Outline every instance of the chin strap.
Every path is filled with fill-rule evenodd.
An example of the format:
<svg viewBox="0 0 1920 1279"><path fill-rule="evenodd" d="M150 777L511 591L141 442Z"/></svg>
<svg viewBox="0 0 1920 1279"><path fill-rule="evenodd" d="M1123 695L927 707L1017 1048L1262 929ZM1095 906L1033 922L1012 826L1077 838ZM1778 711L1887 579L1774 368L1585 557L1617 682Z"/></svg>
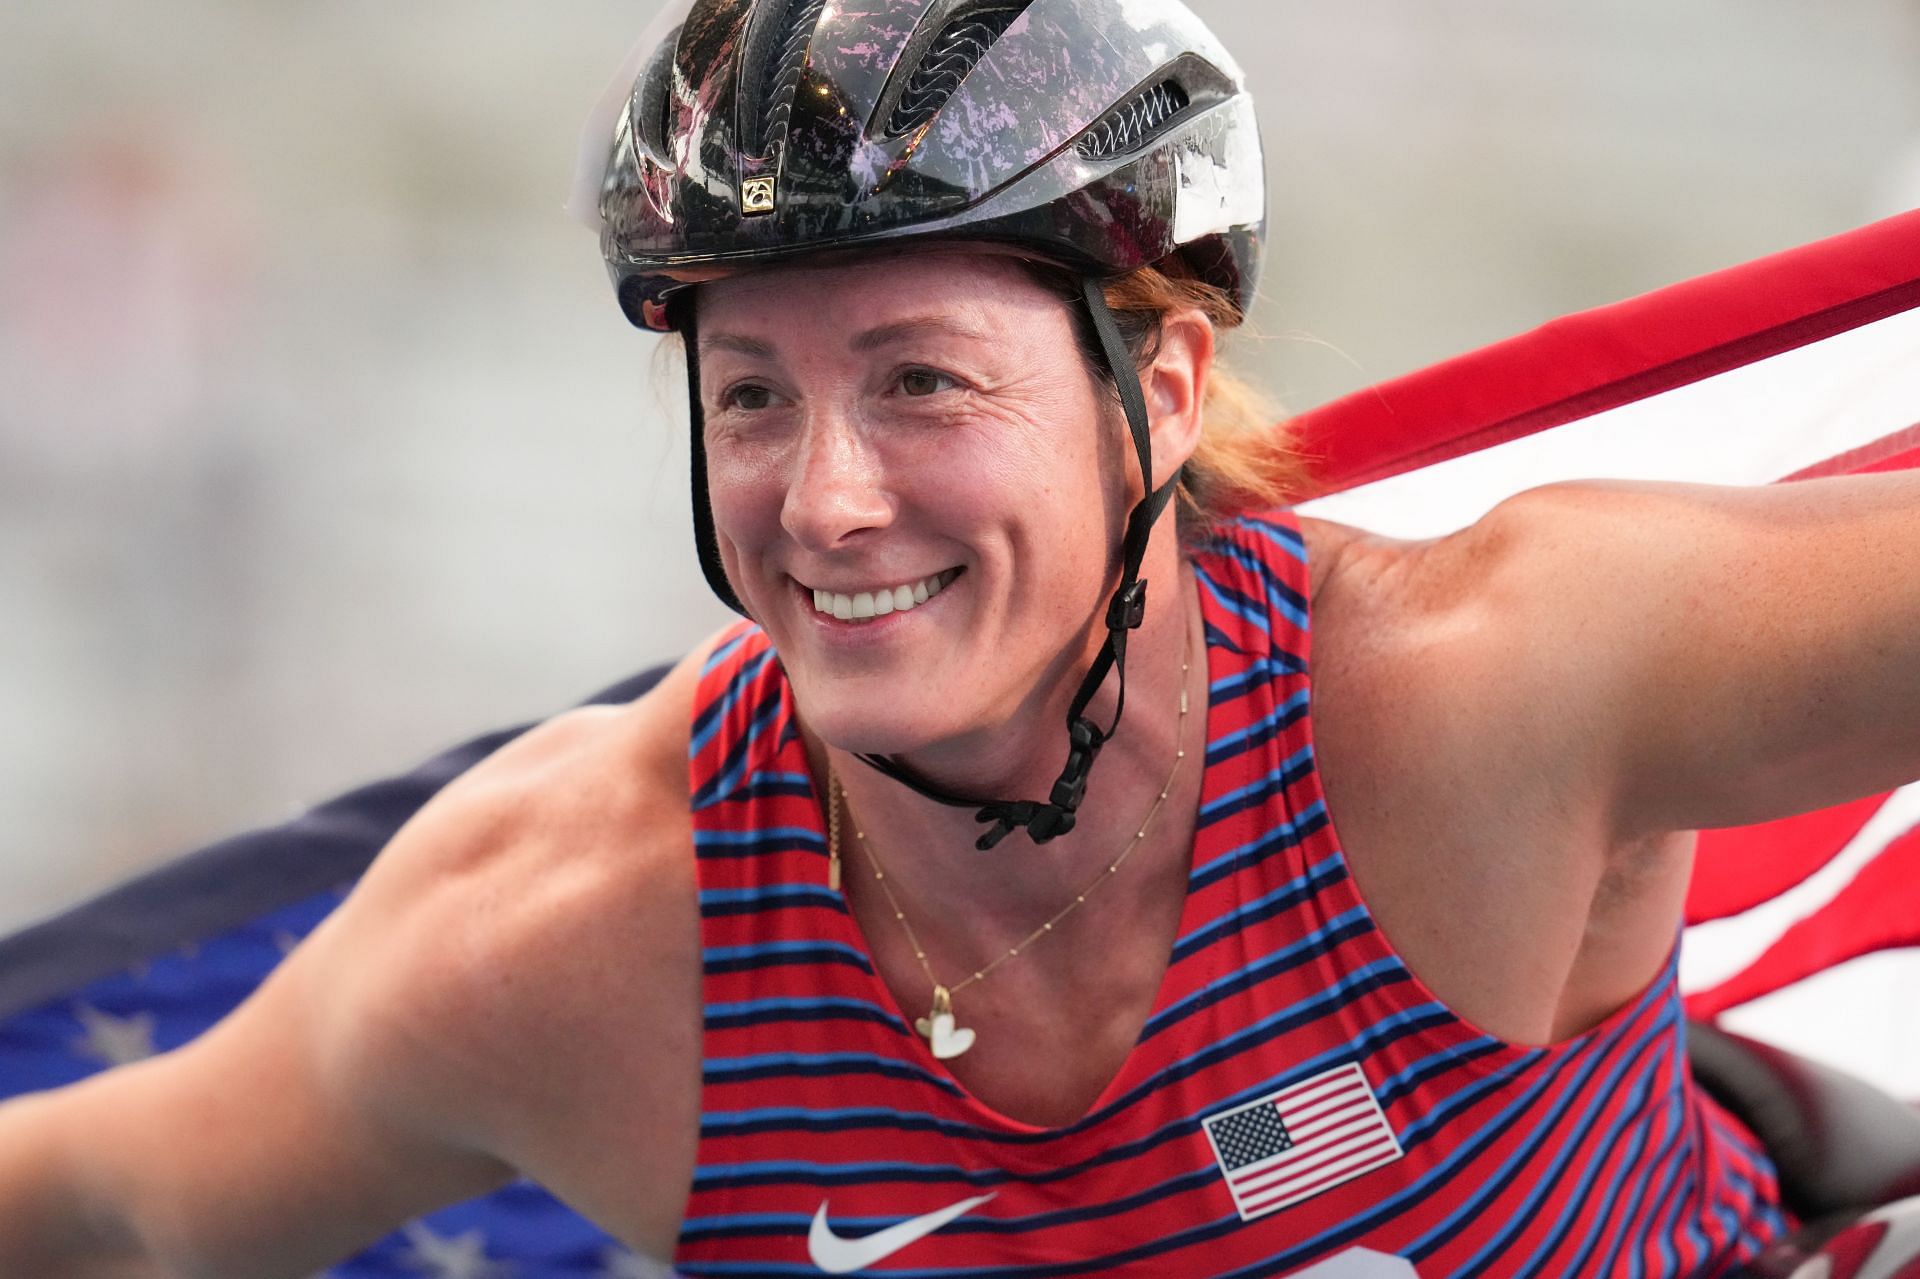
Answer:
<svg viewBox="0 0 1920 1279"><path fill-rule="evenodd" d="M691 473L691 502L696 551L701 569L710 588L725 605L743 616L749 615L730 585L720 558L709 496L704 438L704 415L698 358L697 316L693 300L697 290L684 289L674 296L669 305L669 323L683 338L689 400Z"/></svg>
<svg viewBox="0 0 1920 1279"><path fill-rule="evenodd" d="M858 759L929 799L952 806L976 808L976 820L991 824L974 845L981 851L990 850L1016 828L1025 827L1034 843L1046 842L1073 830L1094 760L1118 727L1125 703L1125 663L1128 635L1144 621L1147 582L1139 578L1152 527L1177 488L1178 473L1157 490L1151 488L1153 472L1147 410L1136 368L1107 305L1099 281L1090 276L1082 279L1082 296L1116 385L1134 446L1145 494L1129 515L1123 543L1121 578L1106 610L1107 639L1080 684L1067 715L1069 756L1045 803L1031 800L982 800L950 793L930 783L893 758L862 754ZM1119 676L1118 694L1112 722L1103 730L1084 715L1086 709L1111 671Z"/></svg>
<svg viewBox="0 0 1920 1279"><path fill-rule="evenodd" d="M976 820L990 825L974 845L982 852L993 848L1016 828L1025 827L1034 843L1043 843L1073 830L1093 762L1118 727L1125 703L1125 663L1128 635L1144 621L1147 582L1139 578L1152 527L1177 489L1178 472L1157 490L1151 489L1152 465L1147 410L1137 371L1096 278L1082 278L1082 296L1121 400L1146 494L1130 513L1122 546L1122 577L1106 609L1107 638L1081 682L1067 714L1069 756L1045 803L1032 800L982 800L945 791L891 757L863 754L858 759L923 796L949 806L976 808ZM692 474L691 499L696 548L704 577L720 601L744 616L746 612L727 579L719 556L708 490L693 290L685 290L674 299L670 324L683 335L688 377ZM1113 719L1103 730L1084 713L1111 671L1120 681Z"/></svg>

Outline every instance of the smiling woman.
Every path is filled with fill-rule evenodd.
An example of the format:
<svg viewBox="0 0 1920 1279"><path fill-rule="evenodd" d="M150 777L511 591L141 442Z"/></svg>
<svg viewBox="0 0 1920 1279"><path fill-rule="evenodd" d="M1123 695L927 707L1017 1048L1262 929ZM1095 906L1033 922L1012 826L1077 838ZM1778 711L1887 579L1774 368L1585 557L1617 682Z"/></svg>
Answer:
<svg viewBox="0 0 1920 1279"><path fill-rule="evenodd" d="M1086 628L1120 568L1115 547L1140 486L1128 486L1099 381L1077 365L1070 308L1006 255L959 246L876 263L778 266L701 287L699 340L709 488L721 562L742 606L771 636L810 720L852 751L886 756L967 742L1034 711L1035 690L1057 683L1063 653L1082 665ZM1208 343L1204 319L1173 316L1147 375L1159 488L1191 451ZM1006 794L1046 771L1050 744L1003 756L998 778L967 776L937 757L920 761L923 774ZM873 600L930 579L941 587L924 608L881 612ZM852 616L844 620L815 606L815 591L850 598ZM806 326L784 322L793 298L810 298Z"/></svg>
<svg viewBox="0 0 1920 1279"><path fill-rule="evenodd" d="M700 862L706 954L703 1003L743 1013L706 1031L703 1140L678 1255L689 1269L779 1263L812 1196L912 1234L918 1265L1048 1264L1180 1273L1283 1271L1357 1238L1433 1269L1611 1274L1628 1254L1708 1271L1749 1259L1781 1226L1765 1161L1748 1135L1693 1090L1679 1057L1672 955L1686 838L1632 827L1614 805L1623 783L1620 667L1583 656L1560 554L1604 564L1603 539L1554 537L1572 509L1529 498L1438 544L1403 546L1265 509L1302 490L1300 466L1271 434L1235 434L1221 406L1246 398L1215 378L1215 337L1237 323L1258 264L1259 221L1233 198L1259 161L1230 104L1243 99L1223 51L1168 4L1112 15L1157 53L1134 68L1094 64L1084 85L1041 84L1034 41L1070 47L1099 4L1060 2L981 13L933 5L901 46L858 41L837 15L766 2L738 26L697 4L678 37L670 81L642 70L603 191L604 250L631 320L685 331L697 448L694 510L714 590L751 618L705 658L691 709L695 847L765 850ZM822 122L795 112L777 170L731 143L725 72L702 52L812 26L811 71L838 113ZM1645 1153L1618 1178L1689 1177L1711 1208L1682 1220L1639 1200L1600 1251L1592 1197L1542 1198L1570 1164L1591 1180L1623 1148ZM930 47L962 62L908 142L849 141ZM997 854L990 874L955 852L977 819L984 851L1021 826L1045 853ZM893 1161L875 1165L859 1141L818 1153L821 1131L886 1133ZM870 1111L853 1123L832 1058L860 1077ZM1207 749L1188 760L1184 712L1206 697ZM815 1264L839 1247L822 1202L808 1235ZM1192 461L1180 534L1156 518ZM822 999L860 1014L830 1028L793 1010ZM755 186L736 211L703 201L717 180ZM839 877L843 825L875 874ZM1500 1133L1547 1160L1516 1180ZM823 832L825 868L775 834ZM818 953L804 963L731 963L791 946ZM903 614L892 598L928 581L943 588ZM1046 800L986 800L1023 791L1060 768ZM1455 760L1471 756L1485 785L1462 786ZM1072 1185L1065 1213L1038 1186ZM1125 869L1132 893L1094 892Z"/></svg>
<svg viewBox="0 0 1920 1279"><path fill-rule="evenodd" d="M1264 173L1239 68L1176 0L899 0L881 17L808 0L687 0L644 42L591 141L602 250L629 320L686 336L699 551L714 591L745 614L636 697L546 722L462 776L404 826L352 892L235 1015L179 1051L0 1111L0 1273L145 1267L226 1277L308 1272L428 1207L532 1178L624 1241L696 1275L854 1272L1188 1275L1730 1274L1787 1228L1765 1154L1687 1072L1673 948L1695 826L1838 801L1920 773L1920 674L1905 638L1920 629L1920 586L1872 568L1920 537L1920 487L1895 475L1827 481L1782 493L1588 483L1522 493L1456 536L1400 543L1284 510L1299 475L1285 448L1234 429L1215 344L1241 317L1259 271ZM1186 483L1184 522L1160 518Z"/></svg>

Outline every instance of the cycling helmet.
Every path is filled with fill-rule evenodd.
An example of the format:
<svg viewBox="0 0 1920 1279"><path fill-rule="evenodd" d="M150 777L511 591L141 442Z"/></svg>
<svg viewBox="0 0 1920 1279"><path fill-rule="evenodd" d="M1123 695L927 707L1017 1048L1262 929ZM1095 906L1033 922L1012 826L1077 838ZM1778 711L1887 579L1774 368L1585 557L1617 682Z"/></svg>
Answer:
<svg viewBox="0 0 1920 1279"><path fill-rule="evenodd" d="M1247 309L1257 281L1264 214L1264 177L1254 112L1237 64L1179 0L880 0L855 6L828 0L680 0L643 37L588 127L574 205L597 229L622 309L637 327L685 332L693 418L693 511L702 569L719 598L741 610L720 564L706 489L692 284L787 259L864 246L909 247L912 240L976 240L1014 246L1081 276L1081 296L1123 404L1146 492L1127 522L1120 584L1107 609L1108 638L1069 711L1069 761L1046 802L985 800L946 793L891 758L861 758L938 801L980 808L983 850L1020 825L1039 843L1072 829L1091 763L1120 720L1127 635L1144 617L1144 582L1137 579L1149 534L1177 480L1154 491L1145 406L1136 370L1103 299L1100 282L1179 254L1191 271ZM1121 704L1104 730L1083 713L1108 674L1118 671Z"/></svg>

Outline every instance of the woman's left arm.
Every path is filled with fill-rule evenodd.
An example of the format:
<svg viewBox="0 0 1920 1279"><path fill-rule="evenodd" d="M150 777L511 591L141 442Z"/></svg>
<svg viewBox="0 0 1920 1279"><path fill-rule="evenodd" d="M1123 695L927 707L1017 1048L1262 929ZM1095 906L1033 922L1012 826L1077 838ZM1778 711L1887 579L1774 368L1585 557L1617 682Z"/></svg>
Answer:
<svg viewBox="0 0 1920 1279"><path fill-rule="evenodd" d="M1920 779L1920 471L1737 488L1631 482L1584 482L1549 486L1518 495L1488 518L1499 532L1502 597L1550 648L1547 665L1575 685L1603 758L1594 762L1615 780L1617 825L1628 833L1746 824L1823 807Z"/></svg>

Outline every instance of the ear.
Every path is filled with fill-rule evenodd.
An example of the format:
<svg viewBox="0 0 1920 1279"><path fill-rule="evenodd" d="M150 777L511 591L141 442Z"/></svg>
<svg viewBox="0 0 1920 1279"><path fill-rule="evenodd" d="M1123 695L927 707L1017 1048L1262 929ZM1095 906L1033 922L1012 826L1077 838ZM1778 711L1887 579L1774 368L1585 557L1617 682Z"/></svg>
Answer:
<svg viewBox="0 0 1920 1279"><path fill-rule="evenodd" d="M1203 427L1203 412L1207 383L1216 350L1213 323L1197 308L1168 312L1162 320L1158 351L1151 365L1144 371L1143 386L1148 411L1156 488L1165 483L1197 448Z"/></svg>

